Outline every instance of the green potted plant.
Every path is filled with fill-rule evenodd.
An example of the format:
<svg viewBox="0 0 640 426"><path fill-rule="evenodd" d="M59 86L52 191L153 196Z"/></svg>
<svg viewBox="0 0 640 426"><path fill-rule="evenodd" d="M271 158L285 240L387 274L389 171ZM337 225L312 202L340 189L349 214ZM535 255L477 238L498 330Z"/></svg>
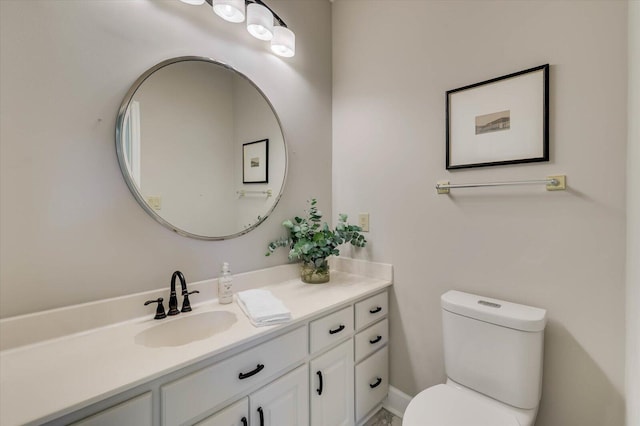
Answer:
<svg viewBox="0 0 640 426"><path fill-rule="evenodd" d="M318 200L314 199L309 200L310 207L306 218L296 217L292 220L285 220L282 224L288 231L289 235L269 243L266 256L270 255L279 247L290 247L289 260L301 260L301 280L306 283L323 283L328 282L330 278L327 258L332 255L339 255L338 246L344 243L349 243L357 247L364 247L367 242L361 232L361 227L347 223L347 215L339 213L339 221L335 228L331 229L326 222L322 222L322 214L316 206Z"/></svg>

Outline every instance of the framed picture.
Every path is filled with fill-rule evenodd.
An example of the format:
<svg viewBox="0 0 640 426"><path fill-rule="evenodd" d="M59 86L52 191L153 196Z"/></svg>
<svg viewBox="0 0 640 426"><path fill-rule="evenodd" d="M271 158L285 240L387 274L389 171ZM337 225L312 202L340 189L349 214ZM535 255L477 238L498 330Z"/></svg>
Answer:
<svg viewBox="0 0 640 426"><path fill-rule="evenodd" d="M264 139L257 141L243 144L243 183L268 183L268 139Z"/></svg>
<svg viewBox="0 0 640 426"><path fill-rule="evenodd" d="M523 163L549 161L549 64L533 68L452 90L446 91L446 169L457 169Z"/></svg>

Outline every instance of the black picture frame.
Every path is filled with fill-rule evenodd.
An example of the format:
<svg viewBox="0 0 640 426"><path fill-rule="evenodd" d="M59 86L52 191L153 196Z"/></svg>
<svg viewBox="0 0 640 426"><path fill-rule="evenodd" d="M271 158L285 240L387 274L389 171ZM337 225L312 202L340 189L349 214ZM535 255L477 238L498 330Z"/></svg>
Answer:
<svg viewBox="0 0 640 426"><path fill-rule="evenodd" d="M549 161L549 63L535 67L455 89L446 92L446 169L450 170Z"/></svg>
<svg viewBox="0 0 640 426"><path fill-rule="evenodd" d="M268 183L268 158L269 148L268 150L269 138L243 144L243 184L262 183Z"/></svg>

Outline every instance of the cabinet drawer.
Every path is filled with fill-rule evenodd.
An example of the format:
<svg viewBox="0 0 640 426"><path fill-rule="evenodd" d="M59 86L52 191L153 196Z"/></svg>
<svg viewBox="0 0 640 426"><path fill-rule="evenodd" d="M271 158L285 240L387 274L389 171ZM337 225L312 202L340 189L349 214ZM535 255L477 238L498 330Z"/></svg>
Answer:
<svg viewBox="0 0 640 426"><path fill-rule="evenodd" d="M348 307L311 322L310 329L311 353L314 353L351 334L354 328L353 310L352 305Z"/></svg>
<svg viewBox="0 0 640 426"><path fill-rule="evenodd" d="M195 426L244 426L248 425L249 413L249 409L248 398L246 397L228 407L227 407L213 415L196 424Z"/></svg>
<svg viewBox="0 0 640 426"><path fill-rule="evenodd" d="M356 411L356 419L360 420L387 396L389 383L388 380L388 347L384 347L367 359L356 366L355 377Z"/></svg>
<svg viewBox="0 0 640 426"><path fill-rule="evenodd" d="M358 362L367 356L383 346L388 342L388 319L385 319L377 323L356 334L355 339L355 356L356 362Z"/></svg>
<svg viewBox="0 0 640 426"><path fill-rule="evenodd" d="M307 333L305 327L301 327L286 334L249 349L237 355L177 380L161 387L161 402L162 424L166 426L182 424L191 419L215 407L239 392L245 391L289 366L304 359L307 353Z"/></svg>
<svg viewBox="0 0 640 426"><path fill-rule="evenodd" d="M131 399L73 424L75 426L104 426L111 425L134 426L152 425L152 405L151 392L147 392L139 396Z"/></svg>
<svg viewBox="0 0 640 426"><path fill-rule="evenodd" d="M356 329L359 330L369 324L386 315L388 311L388 295L387 291L371 297L355 304L355 315Z"/></svg>

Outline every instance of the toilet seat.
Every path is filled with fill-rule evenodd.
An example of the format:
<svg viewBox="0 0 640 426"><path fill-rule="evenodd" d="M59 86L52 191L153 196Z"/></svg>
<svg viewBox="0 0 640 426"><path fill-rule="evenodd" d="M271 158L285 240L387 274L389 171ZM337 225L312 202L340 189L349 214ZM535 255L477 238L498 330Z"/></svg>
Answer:
<svg viewBox="0 0 640 426"><path fill-rule="evenodd" d="M489 398L479 395L472 395L467 391L460 390L451 385L441 384L424 390L411 400L404 414L402 425L407 426L521 426L515 415L502 407L492 404Z"/></svg>

